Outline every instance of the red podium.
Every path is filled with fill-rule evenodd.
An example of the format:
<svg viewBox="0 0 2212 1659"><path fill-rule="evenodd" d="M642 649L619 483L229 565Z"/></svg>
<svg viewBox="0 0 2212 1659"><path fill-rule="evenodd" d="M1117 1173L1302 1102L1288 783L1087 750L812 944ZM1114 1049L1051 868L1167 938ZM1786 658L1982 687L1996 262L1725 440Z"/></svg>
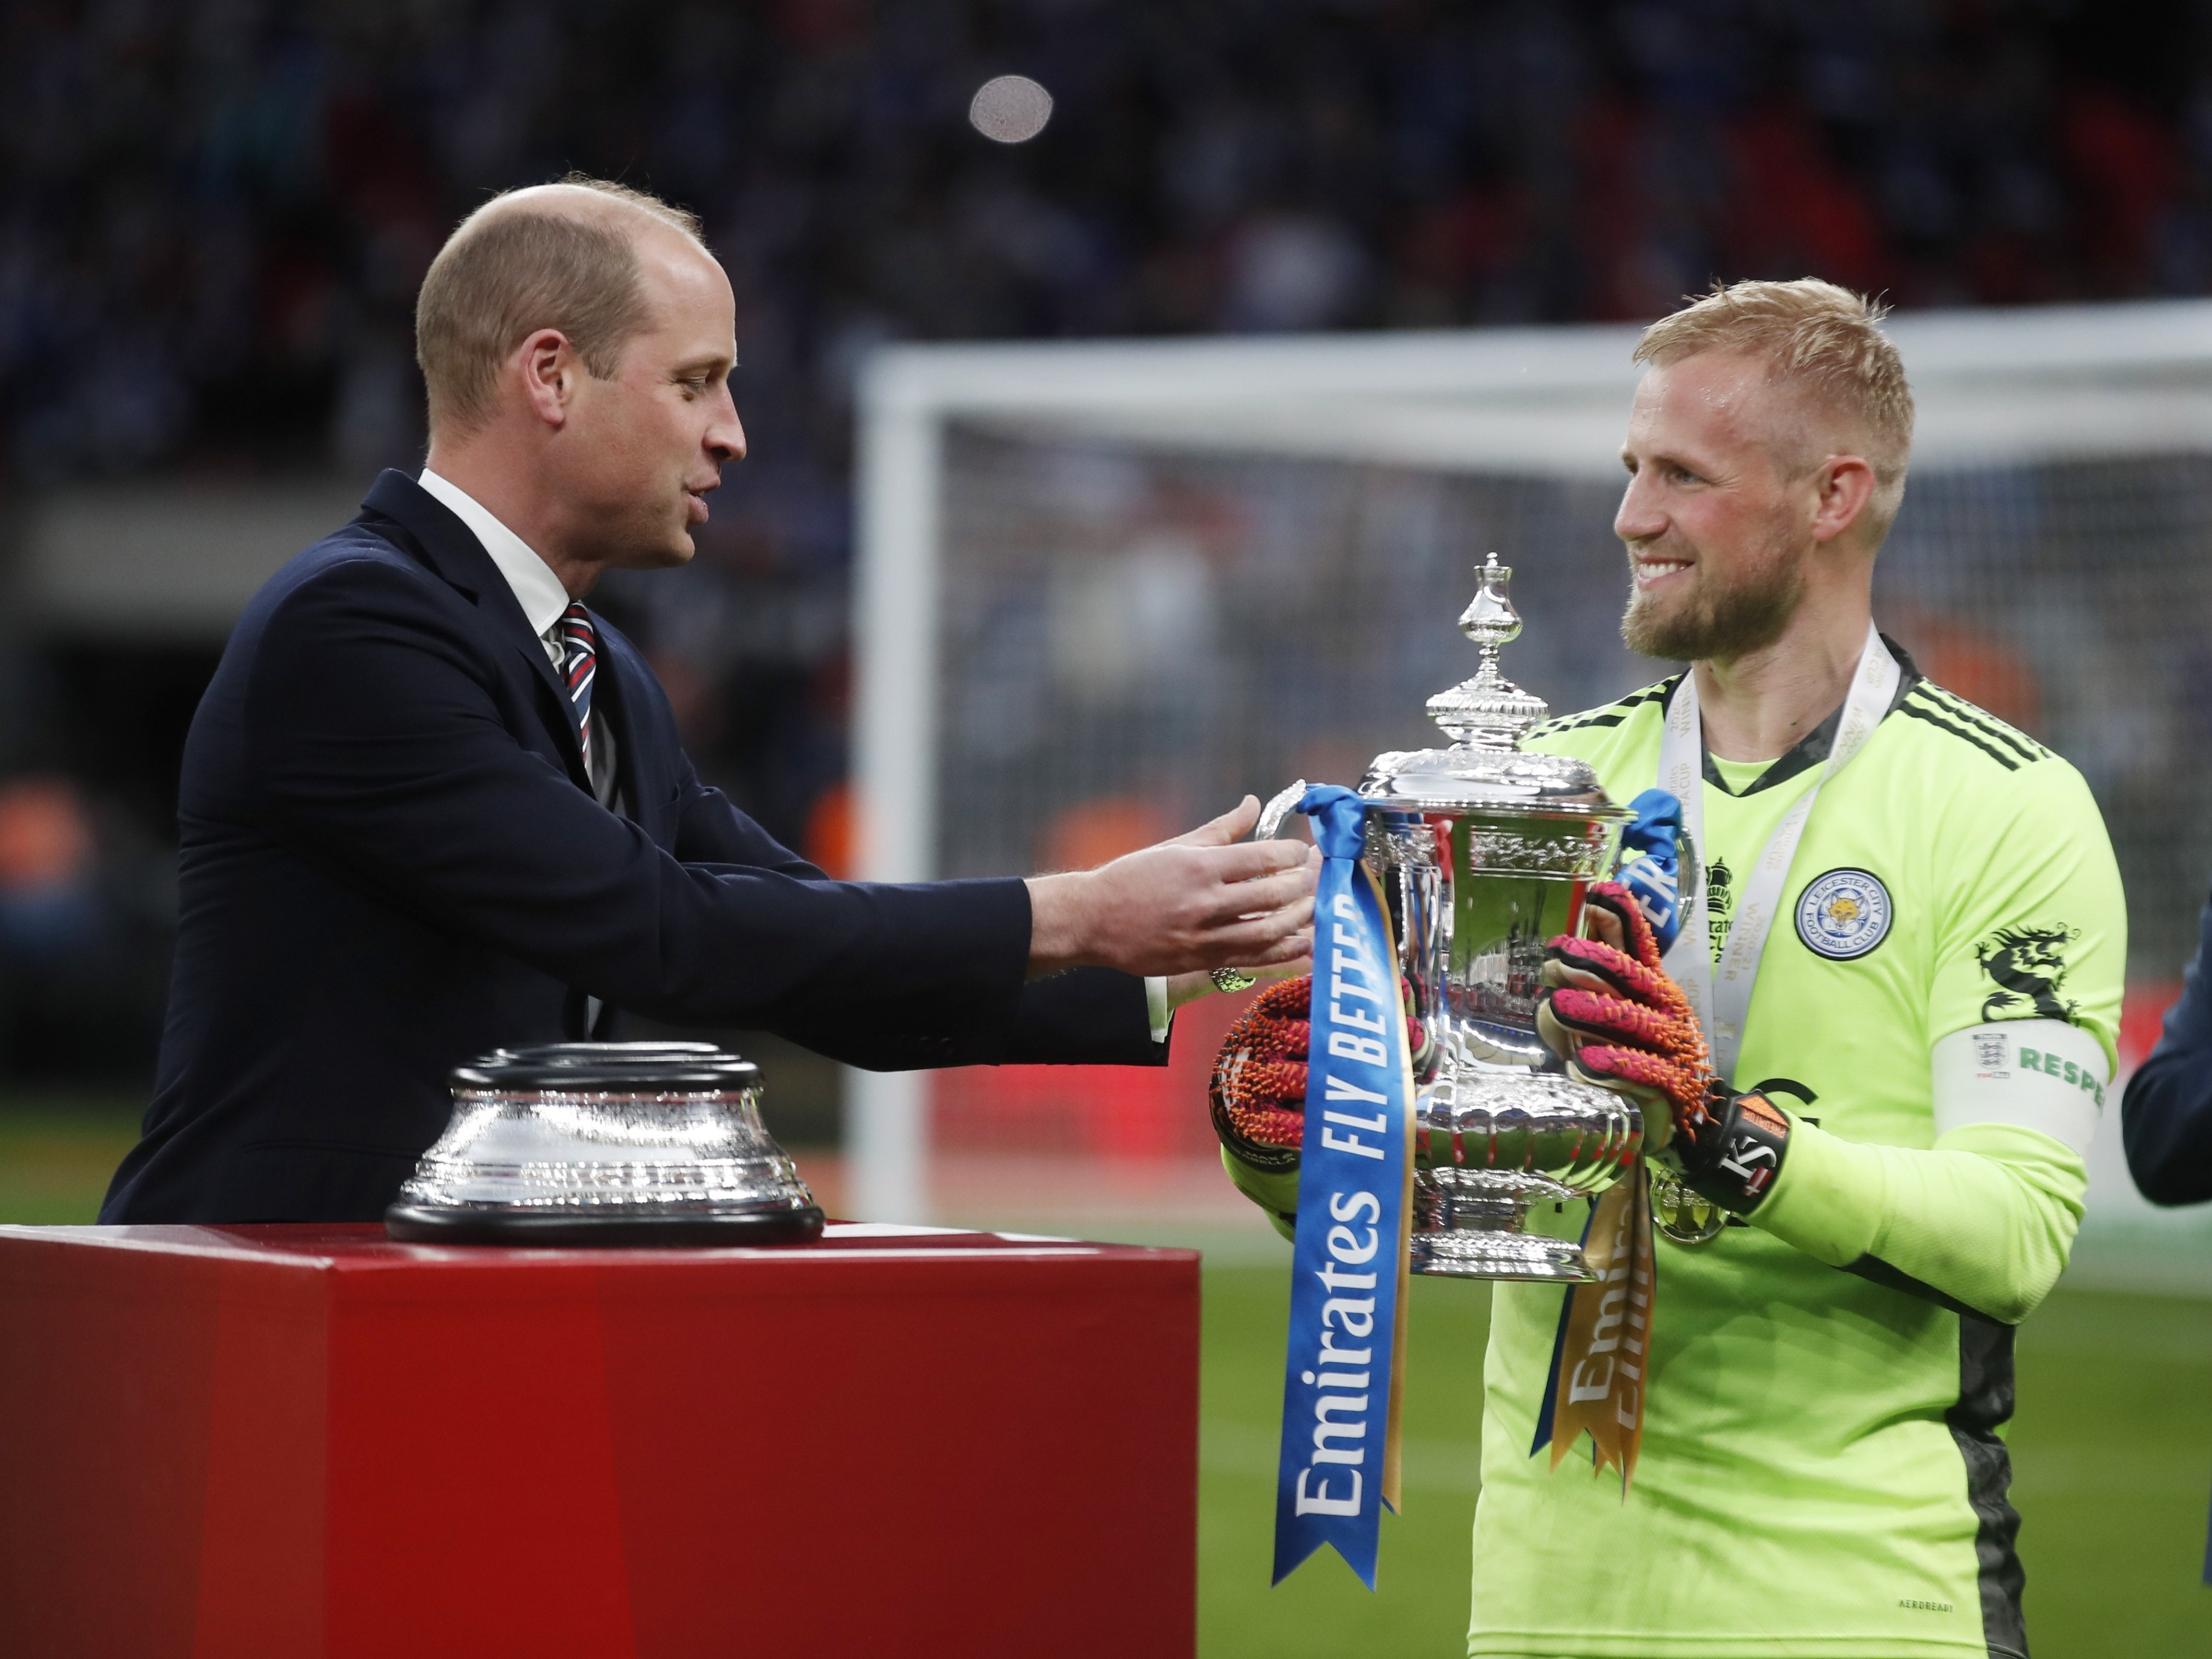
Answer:
<svg viewBox="0 0 2212 1659"><path fill-rule="evenodd" d="M833 1225L820 1244L782 1249L596 1251L416 1248L389 1243L376 1225L0 1229L0 1651L15 1659L289 1659L289 1656L684 1659L709 1656L1161 1656L1194 1651L1199 1281L1194 1254L996 1235Z"/></svg>

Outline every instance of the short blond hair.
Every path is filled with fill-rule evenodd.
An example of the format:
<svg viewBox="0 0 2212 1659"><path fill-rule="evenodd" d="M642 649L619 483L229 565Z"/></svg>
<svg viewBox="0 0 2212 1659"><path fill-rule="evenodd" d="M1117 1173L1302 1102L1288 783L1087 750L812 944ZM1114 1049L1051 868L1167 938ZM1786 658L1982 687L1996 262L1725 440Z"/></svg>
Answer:
<svg viewBox="0 0 2212 1659"><path fill-rule="evenodd" d="M615 374L623 347L649 320L635 240L639 228L657 223L700 243L702 227L696 215L626 185L574 173L558 183L585 196L539 187L496 195L464 220L434 259L419 292L416 312L416 355L425 380L432 430L463 434L481 426L492 413L500 366L520 342L539 329L556 329L568 339L589 374L602 380Z"/></svg>
<svg viewBox="0 0 2212 1659"><path fill-rule="evenodd" d="M1913 400L1899 353L1879 327L1888 309L1878 301L1817 277L1790 281L1746 281L1715 289L1646 328L1633 354L1635 361L1659 368L1713 351L1764 358L1768 384L1807 394L1863 428L1865 459L1875 471L1876 489L1869 510L1877 544L1894 518L1903 498L1914 422ZM1821 458L1802 453L1789 459L1808 469Z"/></svg>

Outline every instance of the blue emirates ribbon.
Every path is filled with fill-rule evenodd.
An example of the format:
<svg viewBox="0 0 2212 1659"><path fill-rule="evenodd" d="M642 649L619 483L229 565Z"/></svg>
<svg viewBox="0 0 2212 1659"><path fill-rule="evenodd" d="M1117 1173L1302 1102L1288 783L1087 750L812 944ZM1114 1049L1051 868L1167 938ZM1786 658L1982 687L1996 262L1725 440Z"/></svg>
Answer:
<svg viewBox="0 0 2212 1659"><path fill-rule="evenodd" d="M1621 865L1616 878L1635 899L1651 927L1662 955L1674 946L1682 922L1680 899L1683 811L1681 802L1669 792L1654 787L1643 793L1629 804L1635 818L1622 830Z"/></svg>
<svg viewBox="0 0 2212 1659"><path fill-rule="evenodd" d="M1403 1367L1403 1299L1408 1260L1413 1092L1395 951L1379 891L1361 862L1364 805L1350 789L1317 785L1300 800L1325 859L1316 885L1310 1045L1279 1461L1273 1583L1279 1583L1324 1544L1334 1547L1370 1589L1374 1588L1382 1507L1399 1508L1398 1404Z"/></svg>

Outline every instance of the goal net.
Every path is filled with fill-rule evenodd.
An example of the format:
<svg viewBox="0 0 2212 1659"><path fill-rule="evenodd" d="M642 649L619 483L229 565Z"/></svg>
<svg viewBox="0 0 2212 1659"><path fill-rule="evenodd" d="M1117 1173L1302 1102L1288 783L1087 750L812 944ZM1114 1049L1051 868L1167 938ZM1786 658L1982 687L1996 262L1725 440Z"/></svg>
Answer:
<svg viewBox="0 0 2212 1659"><path fill-rule="evenodd" d="M1486 551L1510 564L1525 629L1506 665L1559 713L1606 701L1668 671L1620 643L1626 561L1611 531L1636 330L1603 327L1298 340L894 348L863 378L857 783L863 872L896 880L1083 867L1299 778L1355 783L1372 753L1437 741L1421 714L1427 696L1472 672L1475 653L1453 626ZM2144 1045L2195 942L2195 918L2212 862L2212 304L2179 303L1904 317L1892 325L1915 386L1920 416L1907 501L1877 568L1876 618L1932 678L2031 732L2081 768L2106 812L2131 900L2130 1045ZM1181 1014L1170 1069L982 1068L934 1076L853 1076L847 1128L853 1203L866 1213L909 1218L945 1204L948 1174L977 1159L1029 1159L1029 1180L1098 1182L1101 1165L1139 1169L1156 1185L1209 1154L1205 1066L1239 1000L1211 998ZM2099 1160L2100 1195L2125 1176L2109 1150Z"/></svg>

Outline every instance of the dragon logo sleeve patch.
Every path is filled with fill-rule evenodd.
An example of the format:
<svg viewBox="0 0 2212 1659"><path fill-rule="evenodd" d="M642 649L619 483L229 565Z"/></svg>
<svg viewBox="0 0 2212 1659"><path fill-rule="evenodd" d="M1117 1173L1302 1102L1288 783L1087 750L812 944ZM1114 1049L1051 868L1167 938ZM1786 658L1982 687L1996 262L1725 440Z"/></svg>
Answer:
<svg viewBox="0 0 2212 1659"><path fill-rule="evenodd" d="M2072 1022L2079 1010L2079 1002L2061 1000L2060 994L2069 971L2064 951L2081 936L2080 928L2061 926L2001 927L1975 945L1976 958L1995 987L1984 1000L1980 1015L1984 1022L2013 1018L2041 1018Z"/></svg>
<svg viewBox="0 0 2212 1659"><path fill-rule="evenodd" d="M1884 884L1869 871L1839 867L1816 877L1802 892L1796 910L1796 927L1802 942L1817 955L1832 961L1850 961L1865 956L1875 949L1887 935L1894 915L1891 897Z"/></svg>

